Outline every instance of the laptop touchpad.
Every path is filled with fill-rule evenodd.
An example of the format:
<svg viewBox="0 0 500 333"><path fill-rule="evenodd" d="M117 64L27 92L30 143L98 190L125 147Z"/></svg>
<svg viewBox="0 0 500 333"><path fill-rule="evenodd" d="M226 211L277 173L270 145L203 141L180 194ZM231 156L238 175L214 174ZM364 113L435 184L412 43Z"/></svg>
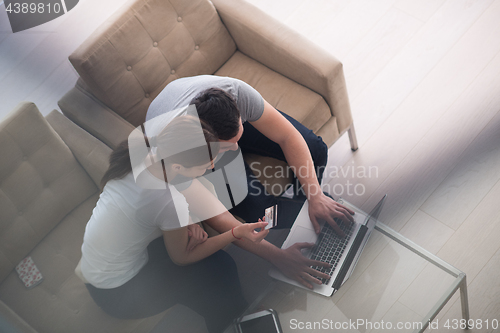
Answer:
<svg viewBox="0 0 500 333"><path fill-rule="evenodd" d="M287 248L298 242L304 242L315 243L318 237L314 231L314 230L307 228L306 228L299 226L295 226L293 234L289 234L289 235L283 247L283 248Z"/></svg>

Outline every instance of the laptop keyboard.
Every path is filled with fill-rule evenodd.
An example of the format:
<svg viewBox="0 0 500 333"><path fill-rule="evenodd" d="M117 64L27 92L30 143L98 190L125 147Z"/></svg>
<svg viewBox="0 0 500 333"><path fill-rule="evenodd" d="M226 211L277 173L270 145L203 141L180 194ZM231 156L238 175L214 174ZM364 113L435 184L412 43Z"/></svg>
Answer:
<svg viewBox="0 0 500 333"><path fill-rule="evenodd" d="M325 223L318 237L316 244L311 253L311 259L325 262L331 264L330 268L319 266L310 266L314 269L332 276L343 253L352 235L354 228L354 224L344 223L338 219L334 219L346 236L341 238L328 223ZM315 276L317 278L324 284L328 283L329 279L320 278Z"/></svg>

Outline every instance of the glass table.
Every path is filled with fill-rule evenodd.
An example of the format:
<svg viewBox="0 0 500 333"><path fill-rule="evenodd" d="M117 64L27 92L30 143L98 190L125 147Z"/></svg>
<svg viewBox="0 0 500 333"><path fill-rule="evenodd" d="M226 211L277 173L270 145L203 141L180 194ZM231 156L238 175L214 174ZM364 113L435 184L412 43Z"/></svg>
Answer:
<svg viewBox="0 0 500 333"><path fill-rule="evenodd" d="M408 332L422 332L427 328L443 328L445 324L451 326L457 323L468 323L469 319L466 274L377 220L375 228L366 246L352 275L332 297L326 297L279 281L271 280L245 312L247 314L270 308L277 311L284 332L317 332L330 331L353 332L383 332L387 331ZM455 323L440 322L435 318L457 291L460 291L462 318L457 318ZM341 202L355 211L363 212L347 202ZM234 327L230 327L226 332L235 332Z"/></svg>

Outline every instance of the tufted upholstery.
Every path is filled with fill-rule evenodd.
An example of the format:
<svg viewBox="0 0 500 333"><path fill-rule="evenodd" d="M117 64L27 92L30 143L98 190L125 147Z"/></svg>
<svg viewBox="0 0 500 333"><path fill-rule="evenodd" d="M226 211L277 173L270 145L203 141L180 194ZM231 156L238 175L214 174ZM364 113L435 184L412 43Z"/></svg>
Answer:
<svg viewBox="0 0 500 333"><path fill-rule="evenodd" d="M76 160L68 147L48 124L32 103L20 104L17 110L9 115L0 126L0 155L2 159L0 165L0 241L0 282L8 275L15 265L29 253L61 220L69 212L97 191L97 187L85 171Z"/></svg>
<svg viewBox="0 0 500 333"><path fill-rule="evenodd" d="M109 19L107 23L96 32L70 56L70 61L88 86L89 90L99 99L123 118L135 126L143 124L148 106L167 84L176 78L201 74L213 74L234 52L236 47L228 32L220 20L215 9L211 3L205 0L140 0L131 3Z"/></svg>

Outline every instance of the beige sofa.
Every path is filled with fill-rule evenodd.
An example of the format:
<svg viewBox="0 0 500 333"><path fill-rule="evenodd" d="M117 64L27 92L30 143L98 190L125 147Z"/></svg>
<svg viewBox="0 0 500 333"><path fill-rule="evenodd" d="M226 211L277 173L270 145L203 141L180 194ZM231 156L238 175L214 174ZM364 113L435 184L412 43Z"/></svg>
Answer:
<svg viewBox="0 0 500 333"><path fill-rule="evenodd" d="M243 0L132 0L125 5L92 34L69 58L80 77L76 86L60 100L59 105L65 115L111 147L115 147L135 127L143 123L150 103L169 82L181 77L208 74L235 77L248 83L259 91L265 99L278 109L292 116L321 136L329 147L344 133L348 131L352 150L357 149L357 145L342 66L338 60L303 37ZM279 162L256 156L244 156L247 161L260 161L262 166Z"/></svg>
<svg viewBox="0 0 500 333"><path fill-rule="evenodd" d="M0 332L92 333L101 332L167 332L161 325L169 322L171 332L204 332L204 320L190 312L175 307L153 317L137 320L120 320L108 316L94 303L82 281L73 273L80 258L84 230L99 195L98 184L108 165L108 159L111 149L69 120L59 112L54 110L44 119L34 104L25 102L20 104L0 125ZM43 283L28 290L18 277L14 268L21 260L30 255L44 277ZM182 320L186 313L190 317Z"/></svg>

